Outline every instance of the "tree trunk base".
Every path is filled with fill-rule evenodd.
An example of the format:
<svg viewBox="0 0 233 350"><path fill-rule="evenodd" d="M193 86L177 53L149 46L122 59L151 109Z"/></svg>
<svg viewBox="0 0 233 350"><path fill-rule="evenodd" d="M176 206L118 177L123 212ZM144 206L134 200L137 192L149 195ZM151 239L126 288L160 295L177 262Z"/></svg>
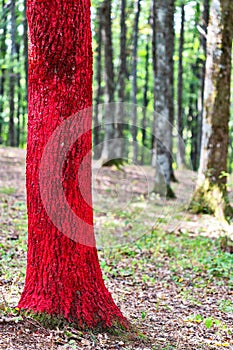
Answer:
<svg viewBox="0 0 233 350"><path fill-rule="evenodd" d="M80 335L84 331L90 330L94 332L99 332L97 333L106 332L118 335L125 332L130 332L132 327L129 321L125 319L119 317L115 317L112 321L111 325L107 325L100 322L94 326L92 326L74 321L58 315L53 315L46 312L36 312L32 310L28 309L20 309L19 313L27 318L31 318L35 320L41 324L41 325L47 329L63 329L68 326L70 326L80 331Z"/></svg>
<svg viewBox="0 0 233 350"><path fill-rule="evenodd" d="M230 206L226 192L226 191L215 184L215 185L210 184L209 180L207 178L204 183L196 189L189 207L192 212L197 213L201 213L212 214L221 221L225 222L229 220L233 213L233 208Z"/></svg>

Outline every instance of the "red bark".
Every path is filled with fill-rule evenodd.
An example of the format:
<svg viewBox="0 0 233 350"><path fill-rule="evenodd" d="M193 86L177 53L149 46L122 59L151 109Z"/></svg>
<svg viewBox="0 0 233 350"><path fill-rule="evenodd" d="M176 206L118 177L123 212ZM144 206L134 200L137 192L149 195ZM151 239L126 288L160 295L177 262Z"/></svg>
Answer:
<svg viewBox="0 0 233 350"><path fill-rule="evenodd" d="M89 0L28 0L27 7L27 14L29 26L29 102L28 135L26 182L27 192L28 220L28 246L27 269L25 287L19 303L19 308L65 317L69 322L74 322L80 327L109 327L116 321L127 326L127 322L114 302L103 281L98 259L96 247L80 244L78 237L71 237L63 233L56 227L47 213L41 197L39 180L40 170L40 164L46 145L55 129L71 116L83 109L92 106L92 56ZM82 166L83 159L91 147L91 132L87 132L79 138L69 153L63 167L63 175L61 180L67 200L73 210L80 219L80 227L75 227L83 233L86 226L91 227L91 233L93 237L93 211L91 205L91 163L89 155L86 162L87 167ZM77 124L82 129L86 130L91 129L91 113L81 113L77 118ZM79 186L80 175L82 184L86 187L87 196L90 200L89 204L83 199ZM53 204L50 186L47 194L51 201L51 205L56 207L57 203ZM59 152L59 144L55 142L53 152ZM53 168L48 165L48 172ZM53 154L50 161L53 162Z"/></svg>

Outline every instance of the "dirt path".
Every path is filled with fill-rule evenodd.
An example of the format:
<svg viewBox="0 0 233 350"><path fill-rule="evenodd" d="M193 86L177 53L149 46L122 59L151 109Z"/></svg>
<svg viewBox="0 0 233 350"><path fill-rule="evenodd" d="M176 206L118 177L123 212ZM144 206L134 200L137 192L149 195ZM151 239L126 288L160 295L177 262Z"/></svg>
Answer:
<svg viewBox="0 0 233 350"><path fill-rule="evenodd" d="M123 172L112 168L96 169L93 175L95 222L97 239L99 246L100 261L106 283L114 298L124 313L140 330L140 335L135 339L120 338L106 333L102 334L82 333L70 328L63 330L48 330L29 317L24 319L14 309L23 287L26 261L26 224L24 150L0 148L0 263L0 348L9 350L34 349L130 349L134 350L147 349L233 349L233 281L230 277L229 257L222 268L224 260L208 261L208 256L202 260L193 255L192 247L200 244L197 254L202 254L202 249L211 249L209 260L216 253L223 259L217 248L211 246L211 240L206 240L203 236L215 238L233 228L224 226L208 215L198 216L187 213L186 208L194 186L195 174L189 171L177 174L180 183L174 185L178 200L166 202L147 191L153 182L153 173L151 167L126 167ZM223 274L223 278L208 276L207 266ZM186 253L191 255L191 266L187 267L189 259ZM156 232L151 235L152 227ZM229 271L225 278L224 271Z"/></svg>

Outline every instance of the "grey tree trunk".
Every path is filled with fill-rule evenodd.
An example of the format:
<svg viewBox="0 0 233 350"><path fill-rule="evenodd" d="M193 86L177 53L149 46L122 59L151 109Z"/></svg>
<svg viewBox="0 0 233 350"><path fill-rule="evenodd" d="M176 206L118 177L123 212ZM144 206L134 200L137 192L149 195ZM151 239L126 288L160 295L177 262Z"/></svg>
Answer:
<svg viewBox="0 0 233 350"><path fill-rule="evenodd" d="M138 155L137 132L137 127L136 129L137 121L137 107L136 109L137 101L137 63L138 59L137 55L138 51L138 34L139 20L141 9L141 0L137 0L135 3L135 17L133 33L134 37L133 38L133 54L132 75L132 102L135 107L133 110L132 120L133 126L132 130L133 142L133 162L137 163Z"/></svg>
<svg viewBox="0 0 233 350"><path fill-rule="evenodd" d="M115 116L115 112L113 109L113 104L111 104L114 100L114 94L115 90L114 79L113 55L112 34L111 8L112 2L111 0L104 0L101 8L102 26L102 37L104 49L104 70L105 92L105 100L106 106L104 114L105 132L104 143L101 156L101 161L102 165L106 164L110 161L115 158L114 145L113 139L115 133L114 128Z"/></svg>
<svg viewBox="0 0 233 350"><path fill-rule="evenodd" d="M28 26L26 12L26 6L27 0L24 0L24 19L23 23L24 31L24 65L25 71L26 89L25 95L26 99L26 104L28 100Z"/></svg>
<svg viewBox="0 0 233 350"><path fill-rule="evenodd" d="M116 106L115 130L115 142L114 140L115 155L118 165L122 162L124 157L123 153L124 149L123 131L124 115L125 89L126 78L127 74L126 45L127 32L126 19L126 0L121 0L121 9L120 26L121 30L120 35L120 62L118 82L118 102L119 102Z"/></svg>
<svg viewBox="0 0 233 350"><path fill-rule="evenodd" d="M148 33L147 37L146 48L145 67L145 82L143 96L143 110L142 129L142 145L145 146L146 146L146 136L147 118L147 109L149 101L148 95L149 81L149 64L150 52L149 54L150 45L149 45L151 38L151 37ZM144 162L144 149L142 149L141 158L141 163L143 166Z"/></svg>
<svg viewBox="0 0 233 350"><path fill-rule="evenodd" d="M204 109L204 97L205 77L206 65L207 43L207 31L209 20L210 4L210 0L204 0L204 2L202 12L201 28L200 35L200 49L205 58L206 59L202 60L199 74L200 83L199 87L198 106L198 147L197 151L198 155L198 159L200 159L201 150L202 132L203 113Z"/></svg>
<svg viewBox="0 0 233 350"><path fill-rule="evenodd" d="M208 210L224 221L230 207L227 204L226 192L227 176L226 178L229 134L230 100L231 66L233 27L233 4L232 0L213 0L211 4L210 13L210 21L208 29L207 44L206 78L205 83L204 101L203 132L199 177L196 190L193 199L192 208L198 211Z"/></svg>
<svg viewBox="0 0 233 350"><path fill-rule="evenodd" d="M16 114L17 122L16 143L17 148L18 147L20 146L21 126L21 104L21 74L19 73L16 74L17 86L17 110ZM18 43L17 42L16 47L17 61L19 67L20 65L20 44Z"/></svg>
<svg viewBox="0 0 233 350"><path fill-rule="evenodd" d="M171 87L171 73L169 65L173 62L173 51L170 47L174 47L173 36L171 36L170 32L173 27L174 21L174 0L158 0L153 2L153 48L154 62L153 66L154 70L155 119L155 141L154 152L156 159L155 192L170 197L174 197L174 194L170 187L171 175L171 151L172 137L171 112L172 110L171 105L173 102L173 87Z"/></svg>
<svg viewBox="0 0 233 350"><path fill-rule="evenodd" d="M16 52L16 23L15 4L15 0L11 0L11 67L9 77L9 105L10 109L9 122L9 143L11 147L15 146L15 127L14 123L15 107L14 96L15 98L15 84L16 78L15 80L14 65L14 60Z"/></svg>
<svg viewBox="0 0 233 350"><path fill-rule="evenodd" d="M182 142L183 138L183 55L184 39L184 35L185 13L185 9L184 4L182 4L181 9L181 25L179 43L179 59L178 80L178 98L177 115L178 135L179 133L178 142L178 150L177 157L178 169L179 167L181 169L185 167L185 153L184 142Z"/></svg>
<svg viewBox="0 0 233 350"><path fill-rule="evenodd" d="M101 154L101 150L99 146L100 141L99 136L99 129L98 127L100 123L99 120L99 105L101 101L102 93L102 89L101 85L102 81L102 23L101 8L100 6L97 10L96 27L97 44L98 44L96 52L97 57L96 64L96 72L97 89L95 98L94 115L94 155L96 159L100 158Z"/></svg>
<svg viewBox="0 0 233 350"><path fill-rule="evenodd" d="M4 102L5 82L5 69L4 65L2 65L1 72L0 92L0 139L0 144L2 144L3 140L2 136L4 117L3 119ZM7 20L6 15L7 14L3 13L2 20L3 21L2 26L3 32L1 38L1 45L0 56L3 63L5 61L6 51L6 44ZM4 9L5 4L5 0L2 0L2 9Z"/></svg>

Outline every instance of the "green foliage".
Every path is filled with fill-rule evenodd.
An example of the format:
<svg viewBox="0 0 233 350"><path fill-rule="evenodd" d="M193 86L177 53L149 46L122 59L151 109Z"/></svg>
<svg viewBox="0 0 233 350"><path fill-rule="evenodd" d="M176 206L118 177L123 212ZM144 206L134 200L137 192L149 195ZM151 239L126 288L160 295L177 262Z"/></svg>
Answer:
<svg viewBox="0 0 233 350"><path fill-rule="evenodd" d="M4 188L0 188L0 194L13 195L11 194L15 193L16 189L15 188L7 187L2 187Z"/></svg>

